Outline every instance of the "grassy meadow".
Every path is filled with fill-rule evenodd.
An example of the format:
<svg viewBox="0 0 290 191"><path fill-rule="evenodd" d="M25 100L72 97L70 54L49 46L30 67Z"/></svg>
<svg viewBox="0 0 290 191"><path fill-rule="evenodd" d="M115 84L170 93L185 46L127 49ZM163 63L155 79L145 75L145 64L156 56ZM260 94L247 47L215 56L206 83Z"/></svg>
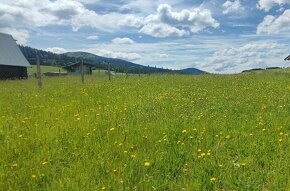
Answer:
<svg viewBox="0 0 290 191"><path fill-rule="evenodd" d="M286 72L256 74L252 73L233 75L204 75L200 76L174 75L129 76L115 76L110 82L103 72L87 78L82 85L78 76L71 76L43 79L43 89L39 90L35 79L16 81L0 81L0 190L69 190L181 190L286 190L290 190L290 142L289 138L290 124L290 75Z"/></svg>

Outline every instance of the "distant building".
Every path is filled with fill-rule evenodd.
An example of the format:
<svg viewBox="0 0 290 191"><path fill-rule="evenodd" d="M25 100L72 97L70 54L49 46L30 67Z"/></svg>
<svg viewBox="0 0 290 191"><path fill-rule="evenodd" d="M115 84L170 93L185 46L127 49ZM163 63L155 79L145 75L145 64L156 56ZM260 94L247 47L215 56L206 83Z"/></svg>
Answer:
<svg viewBox="0 0 290 191"><path fill-rule="evenodd" d="M27 72L27 67L31 67L31 66L22 53L12 36L8 34L0 33L0 79L21 79L26 78L28 77Z"/></svg>
<svg viewBox="0 0 290 191"><path fill-rule="evenodd" d="M81 62L76 62L78 63L73 63L68 65L64 67L63 68L68 71L66 72L69 74L73 74L80 75L82 71L81 64L82 66ZM92 69L93 65L88 63L83 63L83 70L85 75L92 75Z"/></svg>
<svg viewBox="0 0 290 191"><path fill-rule="evenodd" d="M288 61L286 60L290 61L290 55L288 56L283 60Z"/></svg>

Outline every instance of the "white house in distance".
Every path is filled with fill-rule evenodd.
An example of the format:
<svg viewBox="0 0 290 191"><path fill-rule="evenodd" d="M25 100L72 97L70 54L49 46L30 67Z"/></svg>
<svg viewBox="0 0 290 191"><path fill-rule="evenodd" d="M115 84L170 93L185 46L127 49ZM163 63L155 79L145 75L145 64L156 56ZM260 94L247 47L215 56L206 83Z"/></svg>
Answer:
<svg viewBox="0 0 290 191"><path fill-rule="evenodd" d="M27 72L27 67L32 67L24 56L16 43L16 42L12 36L8 34L0 33L0 79L24 79L28 77Z"/></svg>

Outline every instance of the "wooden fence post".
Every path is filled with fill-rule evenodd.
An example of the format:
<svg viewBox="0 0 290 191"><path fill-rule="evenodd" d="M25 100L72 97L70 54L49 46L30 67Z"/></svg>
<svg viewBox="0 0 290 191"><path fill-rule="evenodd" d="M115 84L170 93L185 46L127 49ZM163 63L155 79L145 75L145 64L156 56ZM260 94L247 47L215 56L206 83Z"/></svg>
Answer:
<svg viewBox="0 0 290 191"><path fill-rule="evenodd" d="M83 60L81 60L81 79L83 85L84 83L84 69Z"/></svg>
<svg viewBox="0 0 290 191"><path fill-rule="evenodd" d="M111 75L110 68L110 64L108 62L108 75L110 81L111 79Z"/></svg>
<svg viewBox="0 0 290 191"><path fill-rule="evenodd" d="M41 73L40 62L38 54L36 58L37 60L37 72L38 86L41 90L42 87L42 80Z"/></svg>

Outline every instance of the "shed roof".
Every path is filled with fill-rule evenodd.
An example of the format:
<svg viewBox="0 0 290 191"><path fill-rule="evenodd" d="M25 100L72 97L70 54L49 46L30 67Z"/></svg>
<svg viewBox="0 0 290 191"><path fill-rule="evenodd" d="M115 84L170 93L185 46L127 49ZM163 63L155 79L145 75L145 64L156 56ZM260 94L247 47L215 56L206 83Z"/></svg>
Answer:
<svg viewBox="0 0 290 191"><path fill-rule="evenodd" d="M65 68L76 67L81 65L81 62L80 61L75 63L70 63L67 65L62 68ZM85 66L89 66L93 67L95 65L92 64L83 62L84 67Z"/></svg>
<svg viewBox="0 0 290 191"><path fill-rule="evenodd" d="M290 60L290 55L288 56L283 60L287 61L285 60Z"/></svg>
<svg viewBox="0 0 290 191"><path fill-rule="evenodd" d="M0 65L16 66L29 67L31 66L27 60L22 53L12 36L8 34L0 33Z"/></svg>

